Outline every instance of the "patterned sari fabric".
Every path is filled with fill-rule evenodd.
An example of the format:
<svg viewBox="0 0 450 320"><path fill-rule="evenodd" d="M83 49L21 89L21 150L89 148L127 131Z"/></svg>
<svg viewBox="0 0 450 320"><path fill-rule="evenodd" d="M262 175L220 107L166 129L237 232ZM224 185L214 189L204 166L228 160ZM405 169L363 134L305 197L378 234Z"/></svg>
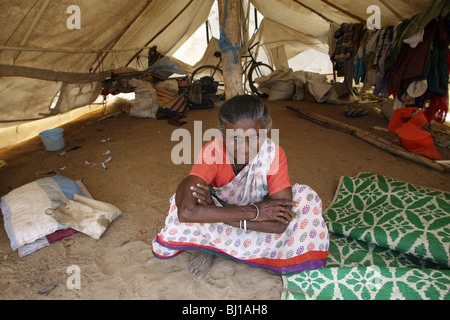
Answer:
<svg viewBox="0 0 450 320"><path fill-rule="evenodd" d="M387 177L363 172L357 177L342 177L333 202L323 214L330 232L330 248L326 267L283 277L284 284L283 299L294 299L385 300L397 299L416 300L450 300L450 193L414 185Z"/></svg>
<svg viewBox="0 0 450 320"><path fill-rule="evenodd" d="M322 205L320 197L309 186L296 184L292 187L293 199L297 204L293 209L297 216L289 225L284 234L274 234L254 231L233 227L225 223L181 223L178 219L175 195L170 199L170 209L164 227L153 242L153 254L160 259L171 258L186 250L194 249L216 254L242 262L254 267L261 267L282 274L296 273L303 270L318 268L325 265L329 246L328 230L322 217ZM266 139L255 158L228 184L220 188L214 188L214 192L219 200L213 197L216 206L230 205L243 206L262 201L268 196L267 177L271 163L275 157L275 145L272 140Z"/></svg>

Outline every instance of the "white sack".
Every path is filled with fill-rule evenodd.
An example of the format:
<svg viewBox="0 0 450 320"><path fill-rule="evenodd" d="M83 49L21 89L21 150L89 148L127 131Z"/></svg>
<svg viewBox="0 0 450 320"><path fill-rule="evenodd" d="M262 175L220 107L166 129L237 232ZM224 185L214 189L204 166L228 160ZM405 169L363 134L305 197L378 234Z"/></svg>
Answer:
<svg viewBox="0 0 450 320"><path fill-rule="evenodd" d="M155 90L151 83L143 81L136 79L129 80L129 84L135 88L135 104L131 108L129 113L131 116L143 118L156 118L156 114L159 107L159 103L157 95Z"/></svg>

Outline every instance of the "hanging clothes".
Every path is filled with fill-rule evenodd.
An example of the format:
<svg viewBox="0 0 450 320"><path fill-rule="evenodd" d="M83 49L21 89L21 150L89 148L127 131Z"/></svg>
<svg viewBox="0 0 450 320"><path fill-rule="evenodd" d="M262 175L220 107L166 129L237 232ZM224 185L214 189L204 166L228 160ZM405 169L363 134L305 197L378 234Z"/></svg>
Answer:
<svg viewBox="0 0 450 320"><path fill-rule="evenodd" d="M418 31L423 28L436 18L445 14L449 12L450 6L450 1L446 0L436 0L429 5L424 11L414 16L410 19L407 19L403 21L406 27L400 32L395 42L392 47L389 55L385 61L385 69L390 70L398 60L400 54L402 50L403 42L402 40L409 37L414 34Z"/></svg>
<svg viewBox="0 0 450 320"><path fill-rule="evenodd" d="M389 44L393 41L394 37L394 28L393 26L389 26L381 29L380 33L379 33L375 43L375 48L374 55L372 63L373 66L378 66L379 62L379 61L386 51L387 48Z"/></svg>
<svg viewBox="0 0 450 320"><path fill-rule="evenodd" d="M448 84L450 69L449 61L450 57L448 46L450 42L449 21L440 19L438 22L438 30L433 40L432 50L430 56L427 80L428 84L428 93L430 97L430 101L429 106L425 109L423 111L428 121L434 120L440 123L444 123L447 115L449 103L448 94Z"/></svg>
<svg viewBox="0 0 450 320"><path fill-rule="evenodd" d="M337 72L338 76L345 76L349 74L353 78L353 70L349 71L350 66L347 64L349 63L353 64L353 62L348 60L353 58L359 46L360 41L364 26L362 23L354 24L343 23L339 29L337 29L334 35L336 42L334 51L330 57L333 62L335 62L335 69Z"/></svg>
<svg viewBox="0 0 450 320"><path fill-rule="evenodd" d="M428 62L430 55L432 42L438 28L437 22L433 21L425 27L423 41L418 44L416 48L412 48L407 44L403 44L401 52L397 60L392 68L388 73L388 85L387 90L389 94L397 95L401 94L403 90L407 88L412 80L418 80L425 79L427 75Z"/></svg>
<svg viewBox="0 0 450 320"><path fill-rule="evenodd" d="M332 22L331 24L330 22L330 27L328 37L328 41L329 53L330 59L334 54L335 50L337 41L335 37L334 36L336 32L340 27L340 25L334 22Z"/></svg>
<svg viewBox="0 0 450 320"><path fill-rule="evenodd" d="M360 81L365 82L367 70L366 66L368 62L367 56L365 48L367 44L374 32L375 31L364 28L362 32L361 40L359 44L359 47L356 54L354 64L355 65L354 76L355 84L359 84Z"/></svg>
<svg viewBox="0 0 450 320"><path fill-rule="evenodd" d="M364 52L363 47L358 48L358 52L355 57L355 62L354 73L353 78L355 82L355 84L359 84L360 80L364 77L366 70L363 61L364 56Z"/></svg>
<svg viewBox="0 0 450 320"><path fill-rule="evenodd" d="M398 36L406 26L408 22L405 20L394 28L393 38L391 42L387 46L382 56L378 62L378 67L377 67L379 71L378 76L375 83L375 87L373 93L375 95L384 98L388 98L389 94L387 89L388 83L388 76L387 78L388 71L385 67L385 62L389 55L390 51L396 40Z"/></svg>
<svg viewBox="0 0 450 320"><path fill-rule="evenodd" d="M429 93L434 96L445 98L448 91L448 69L447 54L449 42L449 33L441 18L437 23L437 30L433 42L429 63L429 70L427 78L428 82Z"/></svg>
<svg viewBox="0 0 450 320"><path fill-rule="evenodd" d="M424 29L425 28L422 28L416 33L409 37L410 38L403 39L403 42L410 45L411 48L415 48L418 44L419 43L423 41Z"/></svg>
<svg viewBox="0 0 450 320"><path fill-rule="evenodd" d="M388 83L388 78L386 77L386 73L384 70L384 62L390 50L391 46L388 46L387 51L386 49L385 55L383 55L379 62L379 72L378 77L376 81L374 90L373 91L373 95L384 98L388 98L389 96L387 89Z"/></svg>
<svg viewBox="0 0 450 320"><path fill-rule="evenodd" d="M362 81L364 84L359 93L363 93L370 89L376 82L378 78L378 68L373 66L372 62L375 50L376 42L378 36L382 29L377 29L375 30L368 30L366 34L367 40L364 46L364 54L363 61L365 72L364 78Z"/></svg>

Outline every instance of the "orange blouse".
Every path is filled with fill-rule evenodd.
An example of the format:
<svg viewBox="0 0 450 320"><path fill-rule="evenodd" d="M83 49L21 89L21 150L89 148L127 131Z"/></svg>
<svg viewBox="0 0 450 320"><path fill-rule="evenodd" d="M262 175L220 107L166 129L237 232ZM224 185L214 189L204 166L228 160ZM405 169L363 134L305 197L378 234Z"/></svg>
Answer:
<svg viewBox="0 0 450 320"><path fill-rule="evenodd" d="M214 145L217 146L217 144L222 142L217 139L210 142L204 146L191 170L190 175L194 175L200 177L208 184L210 184L214 187L220 187L224 186L233 180L236 176L230 163L225 145L221 148L223 152L222 156L219 161L213 161L216 157ZM289 179L287 161L285 153L283 149L276 144L276 156L270 167L267 177L267 181L270 196L286 188L291 186ZM207 160L209 154L211 158Z"/></svg>

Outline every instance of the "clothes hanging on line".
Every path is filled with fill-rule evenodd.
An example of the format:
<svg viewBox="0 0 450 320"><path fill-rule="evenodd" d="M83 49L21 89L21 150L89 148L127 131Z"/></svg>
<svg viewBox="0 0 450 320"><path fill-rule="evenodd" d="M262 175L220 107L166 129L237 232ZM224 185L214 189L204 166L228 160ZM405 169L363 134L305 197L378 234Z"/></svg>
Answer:
<svg viewBox="0 0 450 320"><path fill-rule="evenodd" d="M424 79L427 75L428 60L429 60L433 39L438 27L436 23L433 22L425 28L423 41L418 44L415 48L411 48L408 44L404 44L398 59L392 68L388 73L389 82L388 83L388 93L395 96L401 94L413 80Z"/></svg>
<svg viewBox="0 0 450 320"><path fill-rule="evenodd" d="M442 121L442 114L447 112L448 106L448 99L447 99L450 53L448 48L450 31L449 17L445 18L439 17L439 13L435 9L426 11L422 16L428 23L424 24L422 19L418 22L417 16L410 19L406 19L396 26L389 26L376 30L369 30L359 23L350 24L345 23L335 30L333 41L333 50L330 50L330 58L339 77L345 77L343 82L351 91L354 84L364 83L361 93L374 86L373 94L383 98L393 97L397 102L396 106L405 107L404 101L417 101L425 113L426 102L433 99L432 109L426 112L430 120ZM426 87L426 95L411 97L407 91L412 83L420 83ZM393 54L398 58L392 63ZM417 90L413 93L417 95Z"/></svg>

